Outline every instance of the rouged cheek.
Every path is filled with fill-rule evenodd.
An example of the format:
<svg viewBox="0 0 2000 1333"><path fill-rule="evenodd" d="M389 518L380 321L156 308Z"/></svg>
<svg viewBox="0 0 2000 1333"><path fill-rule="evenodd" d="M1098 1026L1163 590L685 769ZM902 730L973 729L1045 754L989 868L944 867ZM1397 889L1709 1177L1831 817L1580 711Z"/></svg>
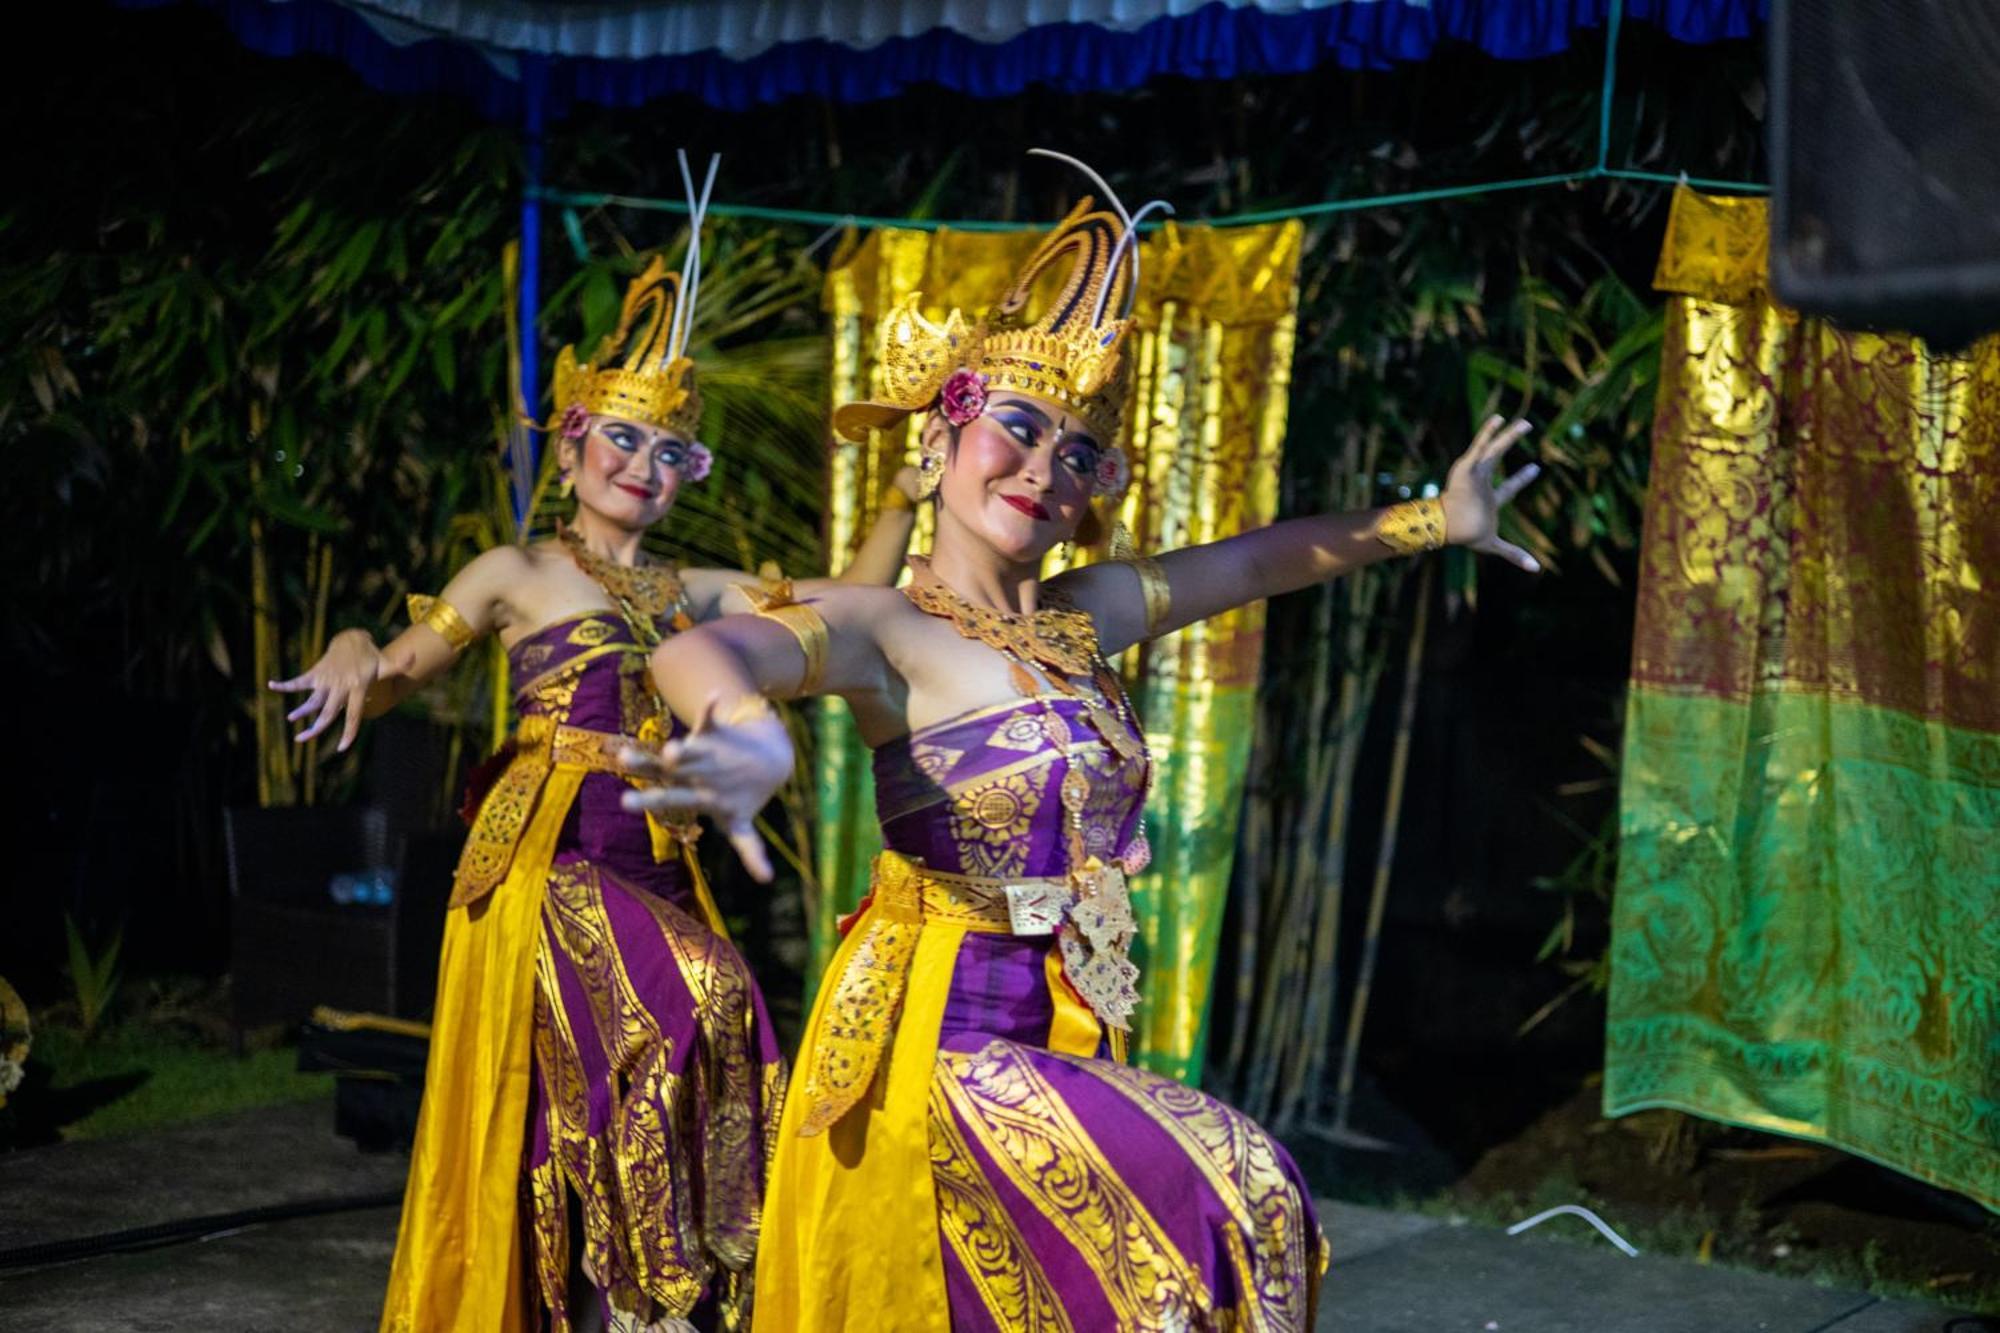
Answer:
<svg viewBox="0 0 2000 1333"><path fill-rule="evenodd" d="M1018 470L1022 448L1018 441L998 424L982 418L962 430L954 461L956 468L973 473L983 482L1006 476Z"/></svg>
<svg viewBox="0 0 2000 1333"><path fill-rule="evenodd" d="M590 468L606 476L614 476L624 471L631 456L609 441L594 437L586 443L586 452Z"/></svg>

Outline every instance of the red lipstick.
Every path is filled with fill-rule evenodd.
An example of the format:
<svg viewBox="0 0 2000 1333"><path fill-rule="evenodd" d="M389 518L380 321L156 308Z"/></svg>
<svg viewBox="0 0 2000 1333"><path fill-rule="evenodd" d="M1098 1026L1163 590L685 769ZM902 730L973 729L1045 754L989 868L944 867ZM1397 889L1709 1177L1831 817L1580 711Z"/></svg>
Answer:
<svg viewBox="0 0 2000 1333"><path fill-rule="evenodd" d="M613 484L619 489L642 500L651 501L654 497L654 491L621 482L617 482Z"/></svg>
<svg viewBox="0 0 2000 1333"><path fill-rule="evenodd" d="M1036 520L1047 521L1052 517L1049 511L1039 503L1025 497L1004 493L1001 498L1022 513Z"/></svg>

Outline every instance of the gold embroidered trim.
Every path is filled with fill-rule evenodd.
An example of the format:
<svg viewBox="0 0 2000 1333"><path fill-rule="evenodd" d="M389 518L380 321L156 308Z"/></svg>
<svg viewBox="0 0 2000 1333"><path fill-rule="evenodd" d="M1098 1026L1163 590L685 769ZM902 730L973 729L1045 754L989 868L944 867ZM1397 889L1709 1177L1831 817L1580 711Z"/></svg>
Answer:
<svg viewBox="0 0 2000 1333"><path fill-rule="evenodd" d="M1154 557L1140 557L1129 562L1139 578L1145 606L1145 634L1148 639L1157 634L1160 625L1164 623L1171 609L1171 587L1160 562Z"/></svg>
<svg viewBox="0 0 2000 1333"><path fill-rule="evenodd" d="M555 723L548 715L524 716L512 740L513 754L508 764L481 803L457 867L449 907L457 908L477 901L498 886L510 868L516 846L530 818L545 782L556 767L580 768L588 772L621 774L616 755L632 738Z"/></svg>
<svg viewBox="0 0 2000 1333"><path fill-rule="evenodd" d="M1027 614L1012 614L971 604L929 573L925 564L912 560L921 578L903 589L906 596L924 612L952 621L962 636L1043 665L1068 676L1093 676L1100 661L1095 623L1085 611L1049 606Z"/></svg>
<svg viewBox="0 0 2000 1333"><path fill-rule="evenodd" d="M1446 527L1443 503L1440 498L1429 497L1394 504L1383 511L1377 525L1376 538L1391 550L1399 554L1410 555L1441 549L1446 543Z"/></svg>
<svg viewBox="0 0 2000 1333"><path fill-rule="evenodd" d="M564 527L558 529L558 538L580 570L599 585L642 646L649 649L658 645L661 638L657 623L672 612L672 626L679 631L694 624L688 608L685 589L676 564L621 566L590 551L575 530Z"/></svg>
<svg viewBox="0 0 2000 1333"><path fill-rule="evenodd" d="M996 1038L977 1052L939 1051L933 1092L1000 1172L1065 1239L1099 1283L1121 1329L1160 1331L1215 1327L1214 1297L1196 1267L1181 1253L1166 1230L1106 1158L1075 1110L1037 1067L1028 1049Z"/></svg>
<svg viewBox="0 0 2000 1333"><path fill-rule="evenodd" d="M1088 1071L1131 1101L1150 1121L1173 1138L1228 1210L1232 1221L1225 1232L1239 1277L1240 1313L1260 1321L1253 1326L1302 1331L1310 1328L1320 1275L1326 1264L1324 1237L1305 1223L1306 1207L1283 1164L1275 1142L1258 1125L1234 1109L1178 1082L1125 1066L1089 1062ZM1085 1063L1059 1054L1074 1065Z"/></svg>
<svg viewBox="0 0 2000 1333"><path fill-rule="evenodd" d="M933 1187L937 1196L939 1228L977 1290L983 1305L1001 1327L1026 1333L1074 1333L1074 1326L1050 1280L966 1142L937 1079L932 1082L928 1123Z"/></svg>
<svg viewBox="0 0 2000 1333"><path fill-rule="evenodd" d="M422 594L411 594L406 599L407 609L413 626L420 625L431 629L443 638L452 652L458 653L475 641L478 636L458 610L440 597Z"/></svg>
<svg viewBox="0 0 2000 1333"><path fill-rule="evenodd" d="M909 860L886 853L877 862L870 907L861 921L862 936L849 956L821 1020L800 1094L806 1103L797 1131L802 1138L817 1135L840 1120L868 1091L889 1041L900 1006L921 926L921 909L915 868Z"/></svg>

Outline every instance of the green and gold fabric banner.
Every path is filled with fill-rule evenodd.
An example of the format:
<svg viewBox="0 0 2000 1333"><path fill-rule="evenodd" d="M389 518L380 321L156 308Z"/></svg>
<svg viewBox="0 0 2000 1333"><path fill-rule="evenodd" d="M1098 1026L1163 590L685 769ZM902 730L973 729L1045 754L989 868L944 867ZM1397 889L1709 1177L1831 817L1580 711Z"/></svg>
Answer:
<svg viewBox="0 0 2000 1333"><path fill-rule="evenodd" d="M1765 202L1677 195L1656 282L1669 296L1626 733L1604 1100L1607 1115L1660 1106L1828 1143L2000 1208L2000 441L2000 339L1948 358L1907 337L1848 332L1774 305L1765 293Z"/></svg>
<svg viewBox="0 0 2000 1333"><path fill-rule="evenodd" d="M1227 229L1163 227L1142 245L1145 287L1127 354L1136 373L1127 412L1134 476L1123 517L1145 551L1217 540L1273 520L1288 400L1302 227L1288 223ZM1262 646L1264 608L1258 603L1133 652L1124 663L1160 769L1147 814L1154 865L1133 883L1142 930L1134 953L1144 973L1134 1053L1149 1068L1192 1082L1202 1066L1216 945L1230 876ZM824 295L832 326L832 403L869 396L878 318L906 294L921 291L926 315L937 320L955 306L972 315L990 306L1041 238L1040 233L932 233L893 229L874 232L830 271ZM820 818L816 851L821 892L813 908L814 978L833 952L836 918L859 903L877 842L869 759L841 702L829 699L819 714L816 763ZM907 424L858 445L836 440L830 465L829 542L836 569L849 558L873 519L875 503L897 468L913 458L914 435ZM926 512L914 549L929 545Z"/></svg>

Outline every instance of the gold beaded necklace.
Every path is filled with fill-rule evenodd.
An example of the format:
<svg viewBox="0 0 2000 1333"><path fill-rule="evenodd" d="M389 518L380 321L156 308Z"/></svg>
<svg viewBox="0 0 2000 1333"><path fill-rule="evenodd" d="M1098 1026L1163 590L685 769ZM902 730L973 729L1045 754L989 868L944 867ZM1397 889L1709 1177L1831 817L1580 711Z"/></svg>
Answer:
<svg viewBox="0 0 2000 1333"><path fill-rule="evenodd" d="M643 646L652 649L662 640L658 622L672 612L671 624L676 631L688 628L694 623L685 606L685 589L674 563L625 567L590 551L575 529L560 525L557 535L581 571L597 583Z"/></svg>
<svg viewBox="0 0 2000 1333"><path fill-rule="evenodd" d="M1037 704L1042 732L1066 763L1059 794L1065 817L1067 860L1074 871L1088 859L1083 820L1092 789L1088 771L1075 752L1076 739L1068 722L1049 702L1048 689L1080 703L1092 730L1123 763L1139 762L1144 768L1142 799L1149 794L1155 771L1128 695L1099 650L1094 623L1088 613L1066 605L1050 605L1029 613L1012 613L972 604L934 575L925 560L911 559L918 578L903 590L920 610L950 622L961 636L994 647L1010 664L1010 680L1019 695ZM1127 873L1137 873L1151 856L1142 813L1131 844L1120 860Z"/></svg>

